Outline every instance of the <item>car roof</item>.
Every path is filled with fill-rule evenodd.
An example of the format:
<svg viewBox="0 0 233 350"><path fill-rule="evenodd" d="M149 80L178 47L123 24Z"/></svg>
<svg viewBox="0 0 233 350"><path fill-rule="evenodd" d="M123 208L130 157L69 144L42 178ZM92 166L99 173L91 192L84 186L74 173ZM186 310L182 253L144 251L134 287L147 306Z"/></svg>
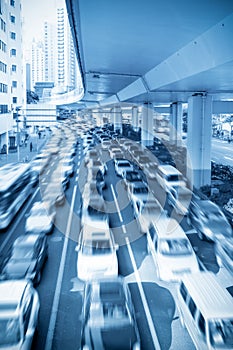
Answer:
<svg viewBox="0 0 233 350"><path fill-rule="evenodd" d="M26 235L22 235L17 238L14 242L13 244L14 246L17 245L17 246L22 245L34 245L35 243L41 236L40 234L28 234Z"/></svg>
<svg viewBox="0 0 233 350"><path fill-rule="evenodd" d="M24 280L8 280L4 281L0 281L0 313L1 311L1 306L3 306L7 304L18 304L21 299L23 293L28 284L28 281Z"/></svg>
<svg viewBox="0 0 233 350"><path fill-rule="evenodd" d="M159 165L158 167L163 173L168 175L173 174L171 175L175 174L182 175L180 171L171 165L167 164L163 165Z"/></svg>
<svg viewBox="0 0 233 350"><path fill-rule="evenodd" d="M154 223L157 229L158 236L162 238L169 239L185 238L188 239L185 233L179 224L176 220L165 215L162 215L158 218L160 219L156 218L156 220Z"/></svg>
<svg viewBox="0 0 233 350"><path fill-rule="evenodd" d="M185 275L182 279L188 291L191 295L195 303L200 310L204 317L211 318L233 318L233 299L229 292L223 287L219 284L215 275L211 272L206 272L202 271L197 273Z"/></svg>
<svg viewBox="0 0 233 350"><path fill-rule="evenodd" d="M130 184L130 186L138 188L144 187L142 188L148 188L148 186L142 181L132 181Z"/></svg>

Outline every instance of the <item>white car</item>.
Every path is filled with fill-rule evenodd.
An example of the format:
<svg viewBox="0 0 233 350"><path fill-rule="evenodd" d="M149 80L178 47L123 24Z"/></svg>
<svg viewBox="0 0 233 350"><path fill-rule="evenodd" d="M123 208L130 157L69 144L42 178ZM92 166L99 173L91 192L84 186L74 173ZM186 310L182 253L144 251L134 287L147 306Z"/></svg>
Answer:
<svg viewBox="0 0 233 350"><path fill-rule="evenodd" d="M196 255L185 233L176 220L165 215L163 215L156 222L152 222L147 233L148 249L151 253L156 266L158 276L161 280L170 281L178 281L186 274L199 272L199 267Z"/></svg>
<svg viewBox="0 0 233 350"><path fill-rule="evenodd" d="M154 197L153 196L149 196L145 204L143 204L143 205L139 202L138 201L134 209L136 218L139 225L140 231L143 233L147 233L148 230L150 226L151 222L156 222L160 217L163 213L163 209L161 205L158 200Z"/></svg>
<svg viewBox="0 0 233 350"><path fill-rule="evenodd" d="M134 169L132 164L126 159L115 159L114 162L116 174L119 176L124 177L125 172L128 171L133 171Z"/></svg>
<svg viewBox="0 0 233 350"><path fill-rule="evenodd" d="M34 335L37 325L40 306L39 297L37 292L29 281L25 280L12 280L8 281L4 281L0 282L0 348L3 349L21 350L19 349L30 350L31 348Z"/></svg>
<svg viewBox="0 0 233 350"><path fill-rule="evenodd" d="M51 233L54 223L56 214L55 211L52 211L50 206L49 203L39 202L35 202L32 207L29 214L28 213L25 225L25 232L27 233L31 233L46 234Z"/></svg>
<svg viewBox="0 0 233 350"><path fill-rule="evenodd" d="M80 232L79 238L79 242L76 248L78 254L77 261L77 275L79 279L84 280L92 280L97 278L114 277L118 275L118 262L116 252L118 247L115 243L113 235L111 230L109 227L107 222L103 222L101 228L99 227L96 228L85 224Z"/></svg>

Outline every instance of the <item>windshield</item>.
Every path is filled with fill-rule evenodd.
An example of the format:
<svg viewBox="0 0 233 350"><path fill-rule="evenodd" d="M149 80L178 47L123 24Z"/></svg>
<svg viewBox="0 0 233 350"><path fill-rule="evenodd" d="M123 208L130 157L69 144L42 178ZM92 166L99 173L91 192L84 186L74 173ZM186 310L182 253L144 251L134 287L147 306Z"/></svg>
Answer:
<svg viewBox="0 0 233 350"><path fill-rule="evenodd" d="M186 239L162 239L160 243L160 253L164 255L190 255L192 252L191 247L188 240Z"/></svg>
<svg viewBox="0 0 233 350"><path fill-rule="evenodd" d="M17 344L20 340L20 334L19 321L17 318L14 318L10 319L0 319L0 347L3 346L11 346Z"/></svg>
<svg viewBox="0 0 233 350"><path fill-rule="evenodd" d="M174 174L175 175L171 175L167 176L167 181L172 181L170 182L175 181L179 181L179 176Z"/></svg>
<svg viewBox="0 0 233 350"><path fill-rule="evenodd" d="M142 187L138 188L134 188L133 192L136 194L139 194L148 193L148 189L145 187Z"/></svg>
<svg viewBox="0 0 233 350"><path fill-rule="evenodd" d="M31 246L22 246L20 247L15 247L13 250L12 255L12 259L32 259L34 255L34 252Z"/></svg>
<svg viewBox="0 0 233 350"><path fill-rule="evenodd" d="M218 319L209 322L210 341L212 346L216 348L222 349L223 348L233 348L233 319Z"/></svg>
<svg viewBox="0 0 233 350"><path fill-rule="evenodd" d="M82 253L86 255L97 255L102 254L100 255L112 253L111 252L112 250L110 245L110 241L108 240L90 240L85 242L82 248Z"/></svg>

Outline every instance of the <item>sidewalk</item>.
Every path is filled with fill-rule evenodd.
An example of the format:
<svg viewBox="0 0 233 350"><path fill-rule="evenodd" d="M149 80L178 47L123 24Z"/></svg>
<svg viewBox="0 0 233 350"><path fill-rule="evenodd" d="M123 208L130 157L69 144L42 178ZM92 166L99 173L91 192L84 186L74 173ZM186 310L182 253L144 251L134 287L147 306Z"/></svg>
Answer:
<svg viewBox="0 0 233 350"><path fill-rule="evenodd" d="M24 145L20 146L19 149L19 160L18 157L18 152L10 153L8 155L4 154L0 154L0 167L8 163L18 162L24 162L27 160L29 161L33 159L40 151L49 139L49 137L44 138L38 139L37 146L37 150L34 150L30 152L30 138L26 146Z"/></svg>

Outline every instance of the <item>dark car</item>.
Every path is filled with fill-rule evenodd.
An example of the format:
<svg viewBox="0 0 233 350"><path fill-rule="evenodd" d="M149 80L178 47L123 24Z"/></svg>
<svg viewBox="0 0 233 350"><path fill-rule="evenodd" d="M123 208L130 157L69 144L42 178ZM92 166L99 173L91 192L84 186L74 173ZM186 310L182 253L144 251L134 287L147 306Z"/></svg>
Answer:
<svg viewBox="0 0 233 350"><path fill-rule="evenodd" d="M26 234L28 235L23 235L17 238L13 244L10 254L7 258L1 274L1 279L29 279L35 284L39 284L41 276L41 271L48 256L48 249L47 238L45 235L35 234Z"/></svg>
<svg viewBox="0 0 233 350"><path fill-rule="evenodd" d="M103 349L112 350L116 349L127 350L140 350L140 340L133 306L130 293L127 285L121 277L112 279L98 280L85 284L83 310L81 342L81 349L85 350L86 349Z"/></svg>
<svg viewBox="0 0 233 350"><path fill-rule="evenodd" d="M191 224L196 231L200 239L205 239L213 241L215 240L216 236L221 235L228 237L232 237L232 230L230 225L228 221L223 213L217 205L209 200L204 200L193 198L190 204L189 209L188 218Z"/></svg>
<svg viewBox="0 0 233 350"><path fill-rule="evenodd" d="M123 179L125 186L127 187L129 183L134 182L138 182L136 181L141 182L142 180L142 178L138 171L132 170L128 170L126 171L125 172L125 177Z"/></svg>

